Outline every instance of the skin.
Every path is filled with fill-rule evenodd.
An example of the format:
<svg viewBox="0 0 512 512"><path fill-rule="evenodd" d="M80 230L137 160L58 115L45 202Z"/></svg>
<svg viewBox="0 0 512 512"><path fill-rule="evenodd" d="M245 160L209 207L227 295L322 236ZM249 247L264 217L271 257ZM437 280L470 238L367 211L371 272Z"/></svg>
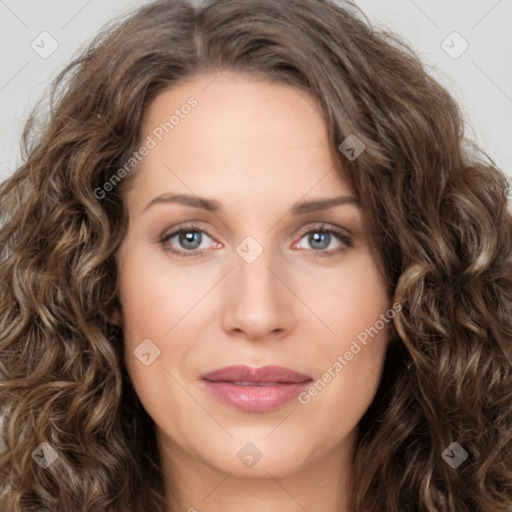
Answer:
<svg viewBox="0 0 512 512"><path fill-rule="evenodd" d="M364 233L360 208L350 203L295 216L289 211L297 201L356 195L336 169L326 125L313 98L288 86L225 71L220 75L201 75L161 93L149 106L142 127L142 141L192 95L199 103L141 162L126 198L129 214L129 228L119 253L121 320L125 331L126 363L137 394L155 423L171 511L299 511L346 512L347 479L355 446L358 422L370 405L378 386L392 323L387 323L317 395L304 405L295 399L278 409L262 413L242 411L226 405L210 394L199 377L204 373L236 363L252 366L281 365L311 376L315 382L350 348L352 341L392 306ZM144 210L156 196L178 192L220 200L224 212L214 213L176 203L157 203ZM200 256L175 236L161 244L161 237L192 221L203 231ZM249 235L264 249L256 260L248 264L235 249ZM161 354L147 367L133 353L144 339L150 339ZM246 468L236 454L249 441L263 454L255 465ZM313 233L323 234L320 223L339 228L353 240L351 248L335 235L325 234L320 244L314 245ZM168 248L196 253L192 257L173 255Z"/></svg>

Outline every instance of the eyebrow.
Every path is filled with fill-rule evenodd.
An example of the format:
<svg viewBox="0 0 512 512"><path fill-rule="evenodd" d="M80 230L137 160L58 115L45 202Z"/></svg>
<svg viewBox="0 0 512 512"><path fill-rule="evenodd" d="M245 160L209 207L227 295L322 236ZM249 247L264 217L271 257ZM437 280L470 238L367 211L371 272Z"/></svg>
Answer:
<svg viewBox="0 0 512 512"><path fill-rule="evenodd" d="M212 213L221 213L223 209L222 205L218 200L186 194L162 194L150 201L143 211L144 212L153 206L159 204L163 204L176 203L191 207L208 211ZM360 200L352 196L342 196L338 197L326 198L317 199L295 203L291 210L292 215L298 215L332 208L336 206L348 204L360 208L361 204Z"/></svg>

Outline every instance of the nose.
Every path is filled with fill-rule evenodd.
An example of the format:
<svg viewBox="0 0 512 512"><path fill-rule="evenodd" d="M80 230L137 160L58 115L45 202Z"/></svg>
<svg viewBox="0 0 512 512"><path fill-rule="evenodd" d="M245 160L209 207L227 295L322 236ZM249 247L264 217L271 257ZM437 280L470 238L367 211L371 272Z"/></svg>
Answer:
<svg viewBox="0 0 512 512"><path fill-rule="evenodd" d="M283 337L290 332L295 323L294 315L295 309L294 300L298 301L290 289L289 277L283 269L283 265L278 265L275 259L271 257L271 251L264 250L255 261L249 262L235 253L234 258L234 267L228 277L228 283L225 289L223 313L223 328L231 334L243 335L247 339L258 341Z"/></svg>

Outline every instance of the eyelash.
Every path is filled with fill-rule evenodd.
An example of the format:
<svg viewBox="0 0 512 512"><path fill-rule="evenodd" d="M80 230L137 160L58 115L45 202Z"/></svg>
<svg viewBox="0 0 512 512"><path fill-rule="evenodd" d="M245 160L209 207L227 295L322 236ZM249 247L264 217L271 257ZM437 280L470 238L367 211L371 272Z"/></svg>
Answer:
<svg viewBox="0 0 512 512"><path fill-rule="evenodd" d="M343 247L328 251L323 250L308 249L316 256L330 256L338 254L342 252L348 248L353 247L353 240L341 230L330 225L320 224L301 231L299 235L301 240L306 235L313 232L327 233L335 236L347 247ZM175 236L185 232L195 231L204 233L213 239L214 237L206 230L193 223L189 223L170 233L161 236L159 242L165 250L175 255L186 257L203 256L207 250L201 250L179 251L166 244Z"/></svg>

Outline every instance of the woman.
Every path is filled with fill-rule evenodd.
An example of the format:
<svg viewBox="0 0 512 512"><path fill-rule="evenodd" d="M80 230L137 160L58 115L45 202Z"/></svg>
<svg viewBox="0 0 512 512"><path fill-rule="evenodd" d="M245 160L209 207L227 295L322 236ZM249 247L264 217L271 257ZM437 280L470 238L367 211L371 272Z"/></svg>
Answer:
<svg viewBox="0 0 512 512"><path fill-rule="evenodd" d="M188 2L160 0L140 9L117 27L105 31L56 80L49 118L37 126L35 113L24 130L26 161L0 188L1 374L0 403L5 413L0 471L1 509L7 512L36 510L93 511L261 510L506 512L512 507L511 284L512 220L507 208L505 175L463 138L463 121L453 98L427 74L413 51L395 37L370 27L351 6L341 7L324 0L223 0L195 9Z"/></svg>

